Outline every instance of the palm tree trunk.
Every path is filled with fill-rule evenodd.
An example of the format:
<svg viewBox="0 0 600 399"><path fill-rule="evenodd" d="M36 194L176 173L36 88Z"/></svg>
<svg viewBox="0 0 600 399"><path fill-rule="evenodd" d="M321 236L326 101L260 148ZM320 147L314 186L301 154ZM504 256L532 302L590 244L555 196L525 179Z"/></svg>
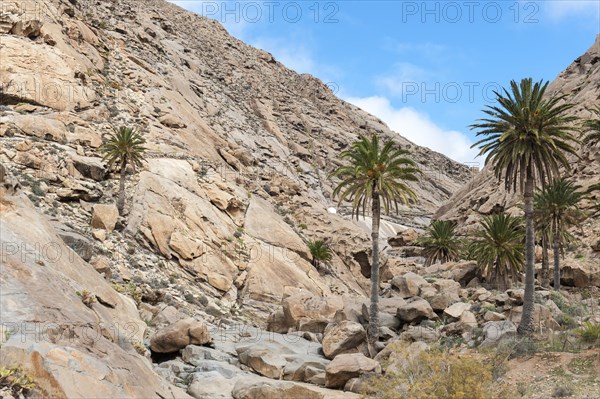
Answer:
<svg viewBox="0 0 600 399"><path fill-rule="evenodd" d="M119 190L118 194L117 207L119 215L123 216L125 201L125 187L126 171L127 165L126 161L122 161L120 165L121 167L120 173Z"/></svg>
<svg viewBox="0 0 600 399"><path fill-rule="evenodd" d="M374 357L376 353L376 346L379 336L378 310L379 288L379 241L380 213L380 202L379 193L375 185L372 192L372 253L371 276L371 291L368 332L368 346L371 357Z"/></svg>
<svg viewBox="0 0 600 399"><path fill-rule="evenodd" d="M548 239L546 236L546 232L542 238L542 287L547 288L549 287L549 264L548 243Z"/></svg>
<svg viewBox="0 0 600 399"><path fill-rule="evenodd" d="M534 283L534 276L535 248L533 216L533 204L534 178L531 165L527 168L527 175L526 179L524 197L526 228L526 266L525 287L523 309L522 316L517 331L519 335L531 335L533 331L534 292L535 288Z"/></svg>
<svg viewBox="0 0 600 399"><path fill-rule="evenodd" d="M558 225L558 220L557 222L556 217L553 221L553 240L554 262L554 289L558 291L560 288L560 237Z"/></svg>

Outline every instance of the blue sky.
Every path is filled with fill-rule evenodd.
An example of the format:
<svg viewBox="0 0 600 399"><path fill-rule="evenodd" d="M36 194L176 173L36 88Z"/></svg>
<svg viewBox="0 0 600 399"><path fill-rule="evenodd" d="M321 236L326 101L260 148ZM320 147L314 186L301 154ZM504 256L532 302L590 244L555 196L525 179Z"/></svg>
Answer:
<svg viewBox="0 0 600 399"><path fill-rule="evenodd" d="M277 60L300 73L309 73L328 83L338 96L381 118L394 130L416 143L443 153L460 162L483 162L470 147L476 138L467 126L482 116L481 109L493 100L493 90L508 85L510 79L529 78L551 80L591 46L600 30L600 1L566 0L548 1L289 1L172 1L189 10L221 22L233 36L273 54Z"/></svg>

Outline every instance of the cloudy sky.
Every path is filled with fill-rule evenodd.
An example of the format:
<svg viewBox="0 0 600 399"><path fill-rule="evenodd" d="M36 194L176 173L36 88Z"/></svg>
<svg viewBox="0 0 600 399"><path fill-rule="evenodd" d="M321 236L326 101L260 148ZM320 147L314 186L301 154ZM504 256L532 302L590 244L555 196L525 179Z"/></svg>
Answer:
<svg viewBox="0 0 600 399"><path fill-rule="evenodd" d="M460 162L483 162L470 147L476 136L467 127L482 115L481 108L493 101L493 91L507 86L511 79L531 78L551 80L591 46L600 29L600 1L566 0L520 1L347 1L192 1L172 1L187 9L221 22L231 34L248 43L272 53L280 62L300 73L309 73L328 83L338 96L381 118L394 130L416 143L443 153Z"/></svg>

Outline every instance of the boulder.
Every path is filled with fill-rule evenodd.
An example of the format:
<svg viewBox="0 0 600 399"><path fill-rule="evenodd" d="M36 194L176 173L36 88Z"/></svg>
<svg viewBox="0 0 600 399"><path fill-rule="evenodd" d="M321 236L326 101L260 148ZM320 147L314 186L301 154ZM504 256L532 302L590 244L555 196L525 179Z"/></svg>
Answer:
<svg viewBox="0 0 600 399"><path fill-rule="evenodd" d="M113 204L97 204L92 207L92 217L91 224L92 228L103 229L109 232L113 231L117 222L119 218L119 213L117 207Z"/></svg>
<svg viewBox="0 0 600 399"><path fill-rule="evenodd" d="M336 356L326 368L326 379L325 386L331 388L339 388L344 387L348 380L355 378L367 373L381 373L381 365L375 360L371 359L360 353L356 353L354 354L343 354Z"/></svg>
<svg viewBox="0 0 600 399"><path fill-rule="evenodd" d="M162 353L172 353L184 348L189 345L203 345L212 343L212 338L209 333L206 325L203 322L190 318L178 321L167 327L160 330L151 338L150 347L153 352Z"/></svg>
<svg viewBox="0 0 600 399"><path fill-rule="evenodd" d="M459 319L463 313L465 311L469 310L471 306L470 304L462 302L457 302L452 305L446 309L444 311L445 314L456 319Z"/></svg>
<svg viewBox="0 0 600 399"><path fill-rule="evenodd" d="M403 231L396 234L397 235L388 239L388 244L392 247L403 247L412 245L417 239L419 235L416 230L410 228Z"/></svg>
<svg viewBox="0 0 600 399"><path fill-rule="evenodd" d="M233 399L268 399L291 398L314 399L324 399L324 394L320 392L318 388L312 387L308 385L301 385L296 383L279 381L272 381L261 379L247 378L237 380L234 386L232 392Z"/></svg>
<svg viewBox="0 0 600 399"><path fill-rule="evenodd" d="M91 259L90 263L98 273L103 274L105 279L110 280L112 275L111 266L111 262L109 258L105 256L100 255L95 257Z"/></svg>
<svg viewBox="0 0 600 399"><path fill-rule="evenodd" d="M439 332L429 327L417 326L409 326L407 330L402 333L401 336L403 339L408 340L424 342L431 343L439 341L440 336Z"/></svg>
<svg viewBox="0 0 600 399"><path fill-rule="evenodd" d="M89 239L82 235L74 231L65 225L58 223L54 223L54 227L62 241L78 255L84 260L88 262L91 260L94 253L94 248L93 244Z"/></svg>
<svg viewBox="0 0 600 399"><path fill-rule="evenodd" d="M309 292L303 290L282 300L282 303L286 326L303 331L309 331L315 333L323 333L325 328L333 318L337 311L343 308L343 300L339 297L330 297L326 298L315 296Z"/></svg>
<svg viewBox="0 0 600 399"><path fill-rule="evenodd" d="M509 321L491 321L485 323L483 327L484 339L480 346L482 348L495 346L499 342L504 339L511 338L515 336L517 332L517 326L513 322Z"/></svg>
<svg viewBox="0 0 600 399"><path fill-rule="evenodd" d="M414 322L425 319L437 319L437 317L429 303L425 300L417 297L414 301L409 302L405 305L398 308L397 313L397 317L401 320L407 322Z"/></svg>
<svg viewBox="0 0 600 399"><path fill-rule="evenodd" d="M450 273L450 278L458 282L463 286L466 286L473 278L477 277L478 273L478 267L476 262L470 261L466 261L464 262L456 262L448 263L447 266Z"/></svg>
<svg viewBox="0 0 600 399"><path fill-rule="evenodd" d="M106 169L102 158L96 157L88 157L82 156L72 153L70 156L74 168L83 176L91 179L97 181L104 181L106 174Z"/></svg>
<svg viewBox="0 0 600 399"><path fill-rule="evenodd" d="M422 277L413 272L409 272L401 276L394 277L391 282L393 286L399 290L399 296L403 298L408 298L419 295L420 287L430 284Z"/></svg>
<svg viewBox="0 0 600 399"><path fill-rule="evenodd" d="M566 265L561 268L561 284L568 286L581 288L590 287L600 287L600 269L597 263L594 265L589 262L585 265Z"/></svg>
<svg viewBox="0 0 600 399"><path fill-rule="evenodd" d="M478 327L477 319L476 318L475 314L468 310L465 310L461 315L459 320L459 324L460 328L463 332L472 330L474 328Z"/></svg>
<svg viewBox="0 0 600 399"><path fill-rule="evenodd" d="M358 351L358 346L364 342L366 338L366 332L362 325L358 323L350 321L342 321L342 322L328 326L325 331L322 343L323 347L323 352L328 359L332 359L342 353L350 353Z"/></svg>

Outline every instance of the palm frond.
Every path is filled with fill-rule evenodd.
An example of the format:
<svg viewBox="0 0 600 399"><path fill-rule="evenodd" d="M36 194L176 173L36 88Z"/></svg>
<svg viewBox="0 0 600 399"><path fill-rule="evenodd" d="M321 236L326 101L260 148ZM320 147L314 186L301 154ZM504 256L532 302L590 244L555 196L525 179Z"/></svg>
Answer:
<svg viewBox="0 0 600 399"><path fill-rule="evenodd" d="M410 152L397 147L390 141L382 145L377 135L373 134L370 138L362 136L347 150L341 153L341 158L349 161L349 165L342 166L333 172L331 176L341 178L340 182L333 191L333 197L338 197L338 206L345 200L352 200L352 217L364 215L371 204L374 191L378 195L385 212L389 213L392 208L398 211L398 204L408 204L417 201L416 194L407 183L419 181L418 175L420 172L413 160L409 158Z"/></svg>

